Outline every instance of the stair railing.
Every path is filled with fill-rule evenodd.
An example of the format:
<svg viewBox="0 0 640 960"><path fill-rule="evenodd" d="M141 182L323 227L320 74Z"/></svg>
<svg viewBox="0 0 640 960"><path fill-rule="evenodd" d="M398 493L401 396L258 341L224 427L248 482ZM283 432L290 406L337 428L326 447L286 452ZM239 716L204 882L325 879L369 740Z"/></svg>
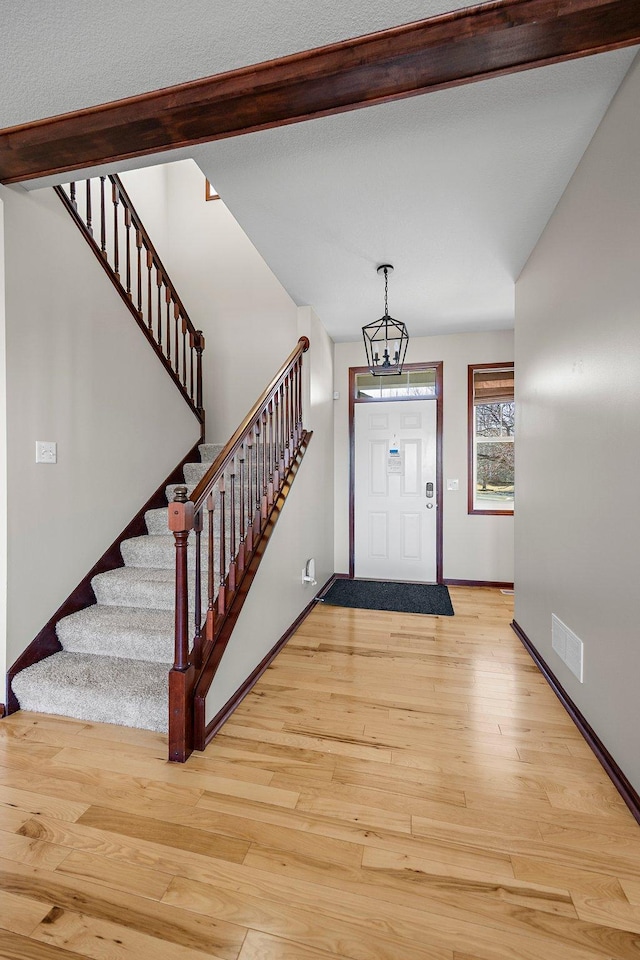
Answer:
<svg viewBox="0 0 640 960"><path fill-rule="evenodd" d="M107 175L54 187L58 194L156 353L201 424L204 437L204 415L202 393L202 354L205 344L203 332L195 329L155 248L118 175Z"/></svg>
<svg viewBox="0 0 640 960"><path fill-rule="evenodd" d="M194 749L194 691L207 668L207 690L213 677L211 660L219 661L229 636L223 637L224 627L231 614L237 617L238 607L245 599L250 568L255 573L256 559L263 545L270 518L285 490L309 436L303 425L302 357L310 342L304 336L189 497L185 486L176 488L174 501L169 505L169 526L175 536L176 558L175 658L169 677L169 759L184 762ZM203 702L195 736L195 747L204 749ZM190 637L190 621L194 632Z"/></svg>

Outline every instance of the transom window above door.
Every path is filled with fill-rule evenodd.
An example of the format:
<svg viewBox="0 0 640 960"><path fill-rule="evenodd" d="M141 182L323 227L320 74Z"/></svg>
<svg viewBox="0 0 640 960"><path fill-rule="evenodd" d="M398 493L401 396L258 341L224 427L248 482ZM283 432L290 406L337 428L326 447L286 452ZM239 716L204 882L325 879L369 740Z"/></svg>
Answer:
<svg viewBox="0 0 640 960"><path fill-rule="evenodd" d="M355 399L427 398L436 396L436 368L417 370L405 370L400 374L381 377L373 375L368 372L355 374Z"/></svg>

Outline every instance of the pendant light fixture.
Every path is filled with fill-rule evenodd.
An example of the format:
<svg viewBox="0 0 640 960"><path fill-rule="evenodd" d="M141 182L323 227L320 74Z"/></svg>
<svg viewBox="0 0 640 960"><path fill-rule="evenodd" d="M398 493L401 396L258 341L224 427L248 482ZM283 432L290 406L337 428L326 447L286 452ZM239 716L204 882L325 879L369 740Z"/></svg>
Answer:
<svg viewBox="0 0 640 960"><path fill-rule="evenodd" d="M405 324L396 320L389 315L388 308L388 276L394 269L391 264L382 264L377 267L378 274L383 273L385 282L384 305L384 316L377 320L365 325L362 329L369 370L374 375L393 375L401 373L409 338Z"/></svg>

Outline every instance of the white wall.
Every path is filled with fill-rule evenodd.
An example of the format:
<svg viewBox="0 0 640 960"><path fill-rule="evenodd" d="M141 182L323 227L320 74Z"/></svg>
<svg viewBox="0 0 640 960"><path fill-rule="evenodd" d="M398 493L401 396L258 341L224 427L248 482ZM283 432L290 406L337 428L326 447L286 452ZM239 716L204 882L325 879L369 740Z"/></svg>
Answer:
<svg viewBox="0 0 640 960"><path fill-rule="evenodd" d="M638 487L640 464L640 131L637 114L640 97L640 62L636 60L603 120L517 284L516 363L517 444L516 619L633 784L640 791L640 751L638 747L640 661L638 583L640 577ZM584 684L579 683L551 648L551 612L559 616L584 642Z"/></svg>
<svg viewBox="0 0 640 960"><path fill-rule="evenodd" d="M167 165L163 164L120 173L119 176L137 211L153 243L162 259L170 255L170 242L167 173ZM170 265L165 262L165 266L171 277Z"/></svg>
<svg viewBox="0 0 640 960"><path fill-rule="evenodd" d="M294 347L297 337L297 307L230 213L222 201L205 201L205 177L193 160L187 160L123 175L122 179L196 328L203 330L206 341L203 366L203 384L207 439L212 442L225 442Z"/></svg>
<svg viewBox="0 0 640 960"><path fill-rule="evenodd" d="M196 421L56 195L49 189L28 193L19 188L0 188L5 217L8 501L11 507L8 519L8 589L7 664L12 663L199 436ZM58 464L35 464L35 440L58 441Z"/></svg>
<svg viewBox="0 0 640 960"><path fill-rule="evenodd" d="M443 491L443 574L445 579L452 579L513 582L513 540L514 518L510 516L467 515L467 386L468 364L503 362L513 360L513 331L498 332L415 338L409 340L407 362L443 362L444 421L443 426L443 478L459 479L459 491ZM339 344L335 345L335 390L341 394L335 405L335 571L345 573L349 570L348 505L349 478L348 393L349 367L366 365L363 341Z"/></svg>
<svg viewBox="0 0 640 960"><path fill-rule="evenodd" d="M239 688L333 572L333 403L333 345L311 308L303 307L298 310L298 334L309 336L311 347L302 360L308 374L305 378L305 426L313 431L313 436L267 548L265 559L259 569L209 693L206 708L207 721L214 717ZM315 558L318 586L302 585L303 564L311 557Z"/></svg>

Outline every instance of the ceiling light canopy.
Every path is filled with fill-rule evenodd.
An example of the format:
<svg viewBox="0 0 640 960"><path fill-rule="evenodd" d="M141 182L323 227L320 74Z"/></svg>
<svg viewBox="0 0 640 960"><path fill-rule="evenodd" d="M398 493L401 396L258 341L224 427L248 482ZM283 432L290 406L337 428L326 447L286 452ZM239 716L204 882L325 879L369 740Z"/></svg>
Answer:
<svg viewBox="0 0 640 960"><path fill-rule="evenodd" d="M373 375L393 375L401 373L409 338L405 324L392 318L388 311L388 276L394 269L391 264L382 264L377 267L378 274L383 273L385 282L384 307L384 316L364 326L362 330L367 358L368 367Z"/></svg>

